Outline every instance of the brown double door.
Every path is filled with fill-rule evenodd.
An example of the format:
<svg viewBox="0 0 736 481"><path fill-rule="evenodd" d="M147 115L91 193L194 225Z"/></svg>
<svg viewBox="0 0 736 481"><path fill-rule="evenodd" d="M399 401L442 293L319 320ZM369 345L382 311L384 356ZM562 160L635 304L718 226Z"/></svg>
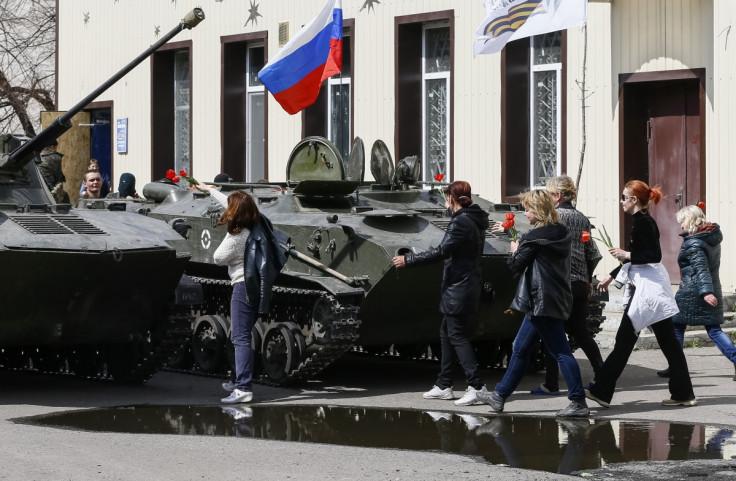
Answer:
<svg viewBox="0 0 736 481"><path fill-rule="evenodd" d="M622 76L622 187L628 180L640 179L652 186L659 185L664 195L663 200L649 211L659 225L663 262L673 283L679 283L680 275L677 258L682 242L680 227L675 218L676 212L683 206L704 200L703 172L704 156L701 138L703 128L702 115L703 81L696 70ZM632 217L623 215L622 246L626 243L630 234Z"/></svg>

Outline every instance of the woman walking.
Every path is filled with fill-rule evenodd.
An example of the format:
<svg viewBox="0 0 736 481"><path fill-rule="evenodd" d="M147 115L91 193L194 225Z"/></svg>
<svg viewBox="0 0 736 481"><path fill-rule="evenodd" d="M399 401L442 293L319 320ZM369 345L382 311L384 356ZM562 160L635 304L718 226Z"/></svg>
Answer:
<svg viewBox="0 0 736 481"><path fill-rule="evenodd" d="M658 187L650 188L645 182L634 180L625 184L620 201L623 212L633 217L633 224L627 251L620 248L609 248L609 253L623 264L630 263L632 268L645 264L660 263L662 258L659 240L659 231L655 220L649 215L648 210L650 201L657 205L662 198L662 194ZM639 334L633 325L629 312L632 306L630 301L623 314L612 351L595 377L594 383L586 393L587 398L595 401L603 407L608 408L612 399L617 381L626 366ZM665 399L662 404L668 406L693 406L697 404L693 390L686 359L681 346L675 335L671 316L650 324L660 347L667 360L672 373L669 383L670 399ZM607 290L609 284L617 277L623 266L619 265L598 287L602 291ZM632 302L635 298L635 286L630 285ZM653 305L658 299L651 299ZM669 285L661 288L669 289Z"/></svg>
<svg viewBox="0 0 736 481"><path fill-rule="evenodd" d="M573 356L565 333L564 322L570 316L573 300L570 284L571 237L566 227L561 224L552 199L547 192L540 190L521 193L520 200L525 209L525 214L533 228L522 237L519 242L511 241L511 255L507 262L511 270L521 274L515 297L510 307L526 314L514 341L512 353L506 373L492 392L479 393L477 397L497 412L502 412L506 401L516 388L528 369L532 353L540 339L559 365L568 388L569 406L555 413L561 417L587 417L589 413L578 364Z"/></svg>
<svg viewBox="0 0 736 481"><path fill-rule="evenodd" d="M736 347L728 335L723 332L720 325L724 322L723 315L722 289L719 275L722 235L721 229L717 224L709 222L700 208L693 205L682 207L676 214L676 218L682 229L683 242L678 257L678 264L681 270L681 283L675 296L680 312L673 319L675 334L681 346L684 344L684 336L687 326L704 326L714 345L736 366ZM656 373L663 377L670 377L670 369Z"/></svg>
<svg viewBox="0 0 736 481"><path fill-rule="evenodd" d="M486 388L478 373L478 366L473 348L465 333L468 329L473 315L478 309L482 286L481 266L480 262L485 240L485 232L489 225L488 213L472 202L470 183L456 180L445 189L446 199L445 206L453 213L445 235L438 247L416 254L410 253L392 258L393 264L397 268L444 260L444 269L441 288L440 312L444 314L440 329L441 354L440 371L435 384L431 390L423 394L424 399L455 399L452 387L452 371L458 360L465 373L468 386L466 392L455 404L463 406L477 404L477 393L486 392Z"/></svg>
<svg viewBox="0 0 736 481"><path fill-rule="evenodd" d="M214 262L218 265L227 265L233 289L230 308L231 320L231 337L235 350L235 371L230 382L223 383L222 388L232 393L220 401L227 404L249 402L253 399L252 386L254 355L252 340L252 330L259 313L267 313L270 305L272 284L276 276L286 262L285 253L278 247L271 222L260 214L253 198L244 191L238 190L227 196L206 184L200 183L196 186L199 190L207 192L225 208L218 223L227 226L227 234L214 253Z"/></svg>
<svg viewBox="0 0 736 481"><path fill-rule="evenodd" d="M577 190L572 179L565 174L548 180L545 188L554 201L561 223L567 227L572 239L571 254L571 287L573 298L572 308L570 316L564 324L566 333L579 345L588 359L594 372L598 372L603 363L599 347L587 326L587 309L589 300L593 290L592 278L594 269L602 257L595 243L590 241L589 234L587 239L583 239L583 232L590 232L592 227L587 217L573 206L577 196ZM559 371L556 359L545 351L546 376L545 382L529 393L539 395L559 395Z"/></svg>

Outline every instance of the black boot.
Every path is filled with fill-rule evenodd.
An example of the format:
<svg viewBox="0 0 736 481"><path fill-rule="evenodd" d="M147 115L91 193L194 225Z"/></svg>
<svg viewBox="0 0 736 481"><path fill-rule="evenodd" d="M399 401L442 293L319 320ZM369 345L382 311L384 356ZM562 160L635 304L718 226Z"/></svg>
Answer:
<svg viewBox="0 0 736 481"><path fill-rule="evenodd" d="M657 374L659 377L668 378L670 377L670 369L669 367L663 370L657 371ZM735 373L734 380L736 380L736 375Z"/></svg>

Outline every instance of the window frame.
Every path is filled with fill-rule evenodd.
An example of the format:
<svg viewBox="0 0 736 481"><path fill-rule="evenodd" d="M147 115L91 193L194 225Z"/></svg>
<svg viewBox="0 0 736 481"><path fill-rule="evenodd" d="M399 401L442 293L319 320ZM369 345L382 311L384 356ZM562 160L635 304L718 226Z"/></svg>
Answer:
<svg viewBox="0 0 736 481"><path fill-rule="evenodd" d="M501 161L500 189L502 202L513 203L519 202L519 193L529 188L531 176L529 169L531 165L530 146L531 128L531 96L530 91L531 74L530 70L531 40L526 38L508 43L501 52L501 139L500 143ZM557 134L559 139L558 152L560 174L567 171L567 37L567 33L565 29L561 33L561 80L558 87L561 93L560 103L558 111L559 121Z"/></svg>
<svg viewBox="0 0 736 481"><path fill-rule="evenodd" d="M394 163L403 158L414 155L422 155L423 133L416 130L416 116L422 115L422 99L418 98L423 91L413 80L413 76L422 76L422 25L429 22L446 21L450 31L450 80L455 76L455 50L456 46L455 23L455 11L451 9L441 11L394 17L394 100ZM454 82L450 81L448 95L449 103L449 134L447 166L446 170L448 178L454 178L454 135L455 131L454 114ZM415 51L417 58L413 58Z"/></svg>

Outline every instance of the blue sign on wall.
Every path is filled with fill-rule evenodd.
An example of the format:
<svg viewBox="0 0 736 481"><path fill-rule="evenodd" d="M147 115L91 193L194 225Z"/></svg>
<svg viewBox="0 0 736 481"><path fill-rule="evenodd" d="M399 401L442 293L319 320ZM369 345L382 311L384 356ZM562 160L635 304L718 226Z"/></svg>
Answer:
<svg viewBox="0 0 736 481"><path fill-rule="evenodd" d="M128 118L117 118L116 121L116 144L118 153L127 153L128 143Z"/></svg>

